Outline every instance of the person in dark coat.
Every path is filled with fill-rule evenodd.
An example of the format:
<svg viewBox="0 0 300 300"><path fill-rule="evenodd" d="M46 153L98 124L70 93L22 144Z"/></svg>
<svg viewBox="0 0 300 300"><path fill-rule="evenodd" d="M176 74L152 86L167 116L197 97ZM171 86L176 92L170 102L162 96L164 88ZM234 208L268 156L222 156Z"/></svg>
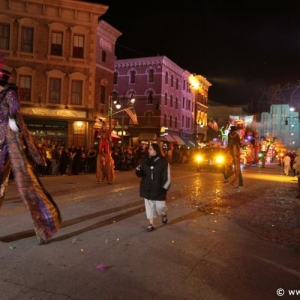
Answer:
<svg viewBox="0 0 300 300"><path fill-rule="evenodd" d="M167 192L170 186L171 182L170 165L161 148L158 144L153 143L149 146L148 153L149 155L143 159L142 164L137 167L136 172L137 177L141 178L139 191L140 197L144 198L146 215L149 222L149 224L145 231L152 232L154 228L154 220L158 214L159 215L162 216L162 223L165 224L168 222L167 215L167 207L166 202L167 196Z"/></svg>

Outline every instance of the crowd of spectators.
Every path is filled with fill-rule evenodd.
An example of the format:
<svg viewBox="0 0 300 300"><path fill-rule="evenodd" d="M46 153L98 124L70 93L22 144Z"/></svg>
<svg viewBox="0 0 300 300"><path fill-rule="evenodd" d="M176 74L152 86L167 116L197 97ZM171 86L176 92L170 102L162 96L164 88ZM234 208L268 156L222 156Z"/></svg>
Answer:
<svg viewBox="0 0 300 300"><path fill-rule="evenodd" d="M47 146L44 144L38 144L38 150L47 162L47 166L38 166L38 175L42 177L47 175L56 176L60 175L64 176L69 175L76 175L86 173L95 173L96 171L98 148L97 146L87 149L84 147L71 146L70 148L57 145ZM111 148L111 153L114 163L114 169L116 172L121 171L128 171L136 168L142 161L145 156L148 155L148 146L144 144L136 146L115 146ZM176 163L187 163L189 162L192 150L185 147L173 147L171 148L165 148L166 156L171 164Z"/></svg>

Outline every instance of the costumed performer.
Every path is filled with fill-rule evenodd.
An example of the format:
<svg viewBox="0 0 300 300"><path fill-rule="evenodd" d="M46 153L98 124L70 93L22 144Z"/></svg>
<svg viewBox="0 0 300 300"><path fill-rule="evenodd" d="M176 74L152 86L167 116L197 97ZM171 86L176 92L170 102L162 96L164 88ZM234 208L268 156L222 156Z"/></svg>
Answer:
<svg viewBox="0 0 300 300"><path fill-rule="evenodd" d="M240 153L241 143L239 135L236 130L238 130L236 126L232 126L230 129L228 136L228 143L227 148L229 152L232 157L232 161L234 168L233 177L230 181L230 184L234 186L235 188L242 187L243 185L243 180L240 165Z"/></svg>
<svg viewBox="0 0 300 300"><path fill-rule="evenodd" d="M96 183L108 181L108 184L113 184L115 180L114 165L114 161L111 155L110 143L109 142L110 138L110 134L105 132L102 132L101 137L99 144L99 151L97 157L96 179Z"/></svg>
<svg viewBox="0 0 300 300"><path fill-rule="evenodd" d="M17 86L13 83L9 83L10 72L0 68L0 209L4 199L9 179L10 171L12 170L19 194L22 200L30 213L32 219L34 230L38 239L38 244L44 244L57 232L61 225L61 217L59 209L51 196L43 186L35 173L34 164L46 166L46 163L33 142L33 140L19 111L20 105Z"/></svg>

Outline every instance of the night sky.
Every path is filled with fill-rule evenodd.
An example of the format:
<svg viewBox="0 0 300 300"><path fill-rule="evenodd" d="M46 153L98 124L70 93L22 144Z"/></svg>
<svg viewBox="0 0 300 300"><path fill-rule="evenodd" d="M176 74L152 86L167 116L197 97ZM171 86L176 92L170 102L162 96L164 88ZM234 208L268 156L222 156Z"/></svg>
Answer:
<svg viewBox="0 0 300 300"><path fill-rule="evenodd" d="M226 1L215 0L205 1L163 1L112 0L108 1L91 0L87 2L101 3L109 6L107 13L101 18L123 33L117 40L116 55L118 59L160 55L164 55L189 72L199 74L207 78L213 85L209 90L209 99L224 104L247 104L255 97L259 97L263 88L273 85L299 84L300 76L300 19L299 15L300 2L295 6L296 1L286 1L276 4L272 1L263 1L264 8L256 1L244 4L243 9L230 9Z"/></svg>

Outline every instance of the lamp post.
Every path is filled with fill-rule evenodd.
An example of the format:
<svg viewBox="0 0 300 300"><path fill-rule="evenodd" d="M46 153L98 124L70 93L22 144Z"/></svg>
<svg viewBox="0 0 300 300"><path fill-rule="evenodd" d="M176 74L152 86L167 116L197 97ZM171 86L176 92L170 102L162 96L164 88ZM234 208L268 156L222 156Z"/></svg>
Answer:
<svg viewBox="0 0 300 300"><path fill-rule="evenodd" d="M125 113L125 109L130 106L132 106L135 102L134 94L132 93L131 93L129 98L124 97L120 98L116 101L116 105L115 105L117 109L123 108L121 109L123 110L118 112L122 112L122 116L121 131L121 143L123 146L124 138L124 127ZM125 100L129 100L127 104L125 106ZM120 102L121 99L122 105Z"/></svg>

